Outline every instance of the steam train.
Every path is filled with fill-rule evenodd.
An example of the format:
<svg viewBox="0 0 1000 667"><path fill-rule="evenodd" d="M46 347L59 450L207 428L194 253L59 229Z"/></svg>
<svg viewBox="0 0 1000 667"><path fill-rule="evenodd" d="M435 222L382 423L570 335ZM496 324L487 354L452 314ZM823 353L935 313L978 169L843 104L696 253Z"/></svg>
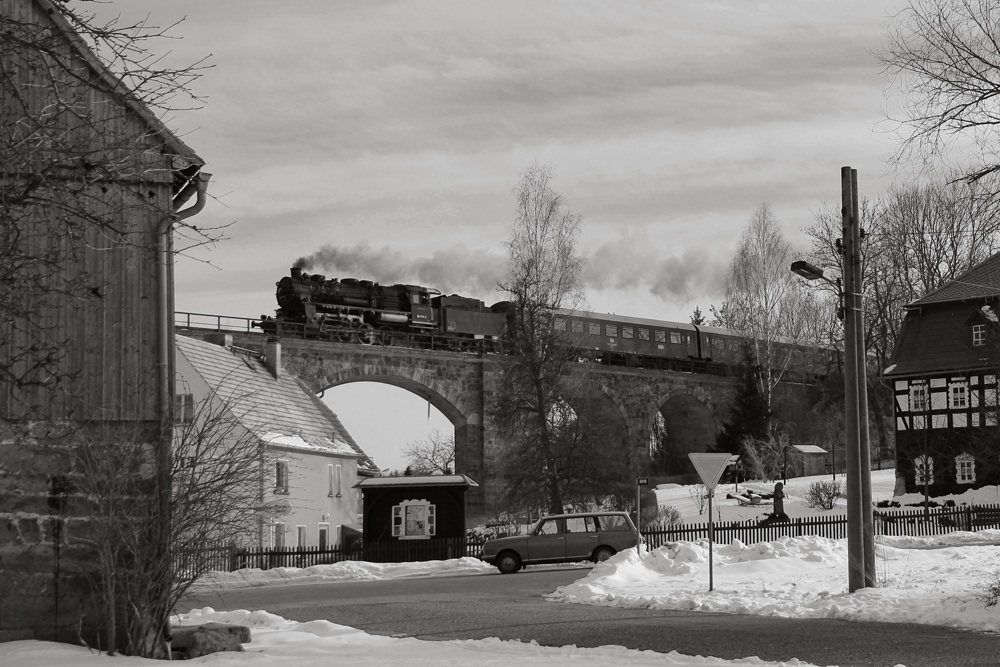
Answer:
<svg viewBox="0 0 1000 667"><path fill-rule="evenodd" d="M290 274L276 283L278 308L274 317L263 316L253 325L270 334L289 334L368 344L398 345L411 343L447 346L456 349L465 349L480 341L492 351L497 347L505 331L506 314L488 309L482 301L456 295L447 296L434 289L408 284L381 285L372 281L349 278L331 280L320 274L307 274L299 268L293 268Z"/></svg>
<svg viewBox="0 0 1000 667"><path fill-rule="evenodd" d="M500 352L512 313L508 301L488 307L480 300L454 295L446 296L433 289L404 283L385 286L368 280L330 279L295 268L277 283L276 298L279 306L274 317L263 316L254 325L269 334L290 335L357 343L490 352ZM606 364L728 375L742 357L745 337L737 331L707 326L582 311L565 311L554 314L554 327L565 334L567 342L580 351L580 360ZM825 374L840 361L836 351L778 342L791 354L790 368L799 373Z"/></svg>

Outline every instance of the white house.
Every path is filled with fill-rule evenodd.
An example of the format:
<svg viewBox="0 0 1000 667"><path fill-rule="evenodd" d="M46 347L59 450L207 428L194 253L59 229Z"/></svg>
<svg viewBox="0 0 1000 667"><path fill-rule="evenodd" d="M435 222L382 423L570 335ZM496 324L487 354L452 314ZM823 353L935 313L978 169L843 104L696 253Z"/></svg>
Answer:
<svg viewBox="0 0 1000 667"><path fill-rule="evenodd" d="M208 400L221 404L212 406L236 422L235 437L252 437L261 444L263 470L246 471L262 477L261 501L283 508L279 516L261 518L256 541L262 547L316 547L340 546L344 527L359 529L361 522L360 496L354 486L360 478L378 475L378 468L347 432L337 416L296 377L281 368L279 343L268 343L264 355L232 347L230 336L215 334L208 342L183 336L175 336L177 378L176 393L181 417L193 418L194 411L188 408Z"/></svg>

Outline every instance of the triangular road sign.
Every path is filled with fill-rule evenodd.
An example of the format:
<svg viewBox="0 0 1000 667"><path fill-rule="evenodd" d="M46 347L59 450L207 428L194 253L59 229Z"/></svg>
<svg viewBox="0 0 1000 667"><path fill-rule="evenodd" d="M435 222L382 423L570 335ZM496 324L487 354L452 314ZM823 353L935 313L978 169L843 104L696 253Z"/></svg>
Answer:
<svg viewBox="0 0 1000 667"><path fill-rule="evenodd" d="M731 454L725 453L689 453L688 455L700 477L702 481L708 489L710 493L713 492L726 467L730 464L732 458Z"/></svg>

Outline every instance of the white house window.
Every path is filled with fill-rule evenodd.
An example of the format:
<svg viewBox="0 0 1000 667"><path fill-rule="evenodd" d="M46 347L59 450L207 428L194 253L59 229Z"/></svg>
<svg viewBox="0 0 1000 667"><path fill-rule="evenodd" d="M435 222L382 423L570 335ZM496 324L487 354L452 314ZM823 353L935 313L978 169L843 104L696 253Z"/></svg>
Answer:
<svg viewBox="0 0 1000 667"><path fill-rule="evenodd" d="M975 460L973 456L963 453L955 458L956 468L956 482L960 484L970 484L975 482Z"/></svg>
<svg viewBox="0 0 1000 667"><path fill-rule="evenodd" d="M341 497L342 493L342 466L339 464L328 464L328 497Z"/></svg>
<svg viewBox="0 0 1000 667"><path fill-rule="evenodd" d="M919 485L927 484L931 486L934 482L933 475L933 460L925 455L921 455L914 459L913 463L915 476L915 483Z"/></svg>
<svg viewBox="0 0 1000 667"><path fill-rule="evenodd" d="M305 547L307 544L307 527L304 525L297 525L296 528L297 542L296 546L301 547Z"/></svg>
<svg viewBox="0 0 1000 667"><path fill-rule="evenodd" d="M968 384L964 381L955 381L949 383L949 404L950 409L967 409L969 405L968 398Z"/></svg>
<svg viewBox="0 0 1000 667"><path fill-rule="evenodd" d="M984 346L986 342L986 328L984 324L977 324L972 326L972 338L973 346Z"/></svg>
<svg viewBox="0 0 1000 667"><path fill-rule="evenodd" d="M392 507L392 535L401 539L428 539L436 534L436 519L435 506L424 499L419 500L407 500L397 505Z"/></svg>
<svg viewBox="0 0 1000 667"><path fill-rule="evenodd" d="M329 539L330 525L326 523L320 523L318 526L318 544L320 551L329 548Z"/></svg>
<svg viewBox="0 0 1000 667"><path fill-rule="evenodd" d="M928 388L926 384L922 383L914 383L910 385L910 412L925 412L928 408Z"/></svg>
<svg viewBox="0 0 1000 667"><path fill-rule="evenodd" d="M274 522L271 527L271 538L272 546L276 548L283 548L285 545L285 524L280 522Z"/></svg>
<svg viewBox="0 0 1000 667"><path fill-rule="evenodd" d="M174 399L174 422L177 424L186 424L193 423L195 411L194 398L194 394L175 394Z"/></svg>
<svg viewBox="0 0 1000 667"><path fill-rule="evenodd" d="M275 493L287 494L289 492L288 473L288 461L284 460L280 460L275 463Z"/></svg>

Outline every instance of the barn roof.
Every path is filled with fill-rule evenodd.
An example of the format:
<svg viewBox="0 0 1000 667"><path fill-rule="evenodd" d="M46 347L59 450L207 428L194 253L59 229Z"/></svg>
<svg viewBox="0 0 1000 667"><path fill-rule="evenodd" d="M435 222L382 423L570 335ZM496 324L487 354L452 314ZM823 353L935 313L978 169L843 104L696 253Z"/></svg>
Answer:
<svg viewBox="0 0 1000 667"><path fill-rule="evenodd" d="M29 4L33 3L67 39L72 48L87 64L98 80L105 84L107 90L122 91L121 98L130 110L141 118L150 131L158 137L164 148L166 153L184 158L191 163L205 165L204 161L196 153L159 119L149 107L134 95L77 33L58 7L49 0L28 0Z"/></svg>
<svg viewBox="0 0 1000 667"><path fill-rule="evenodd" d="M244 351L178 335L175 339L178 353L186 359L206 383L213 389L242 426L273 447L357 457L360 468L377 471L376 465L352 438L335 413L324 404L294 375L284 371L277 379L270 373L258 356Z"/></svg>

